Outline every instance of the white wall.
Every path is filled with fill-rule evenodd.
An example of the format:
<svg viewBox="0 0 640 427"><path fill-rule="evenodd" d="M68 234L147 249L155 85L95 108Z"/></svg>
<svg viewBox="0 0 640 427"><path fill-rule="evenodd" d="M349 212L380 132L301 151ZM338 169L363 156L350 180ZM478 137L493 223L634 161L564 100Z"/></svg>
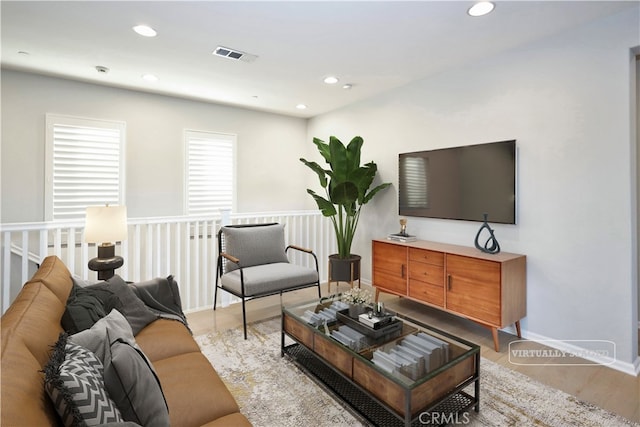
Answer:
<svg viewBox="0 0 640 427"><path fill-rule="evenodd" d="M3 223L40 221L44 220L44 193L45 113L124 121L127 125L126 166L126 201L129 217L170 216L183 214L183 129L190 129L237 134L238 148L238 212L249 212L304 209L305 187L295 175L304 173L304 166L297 160L312 144L306 140L306 120L237 108L131 91L2 69L2 159L1 178L2 204L1 219Z"/></svg>
<svg viewBox="0 0 640 427"><path fill-rule="evenodd" d="M637 260L632 260L631 166L630 109L630 49L640 44L638 11L634 10L528 46L414 83L386 94L310 120L309 137L334 135L346 139L359 134L365 139L363 160L378 162L381 180L394 182L394 187L365 207L354 251L363 255L365 275L370 273L370 239L398 231L397 174L397 153L512 139L516 139L518 148L518 203L517 226L495 225L496 235L504 251L527 254L528 314L522 326L531 337L565 340L612 339L617 345L618 357L629 371L633 369L629 364L637 358L637 300L634 296L632 279ZM480 223L430 219L408 218L408 232L424 239L471 246Z"/></svg>

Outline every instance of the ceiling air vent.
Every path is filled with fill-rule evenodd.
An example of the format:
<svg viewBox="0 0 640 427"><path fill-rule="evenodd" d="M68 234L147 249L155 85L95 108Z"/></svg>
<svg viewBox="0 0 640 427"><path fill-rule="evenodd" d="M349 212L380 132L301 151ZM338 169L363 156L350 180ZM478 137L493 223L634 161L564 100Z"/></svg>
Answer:
<svg viewBox="0 0 640 427"><path fill-rule="evenodd" d="M220 46L218 46L213 52L214 55L234 60L240 60L246 62L253 62L258 56L250 54L238 50Z"/></svg>

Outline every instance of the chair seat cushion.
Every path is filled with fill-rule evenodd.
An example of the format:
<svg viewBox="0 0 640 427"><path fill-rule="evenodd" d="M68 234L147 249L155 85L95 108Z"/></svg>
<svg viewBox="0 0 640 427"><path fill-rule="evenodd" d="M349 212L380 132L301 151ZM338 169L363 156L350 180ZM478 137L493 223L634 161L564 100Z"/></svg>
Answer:
<svg viewBox="0 0 640 427"><path fill-rule="evenodd" d="M289 263L273 263L243 268L245 291L244 296L252 296L264 294L273 293L307 285L316 284L319 280L317 270ZM224 288L231 290L238 294L241 294L241 285L240 270L234 270L221 276L221 283Z"/></svg>

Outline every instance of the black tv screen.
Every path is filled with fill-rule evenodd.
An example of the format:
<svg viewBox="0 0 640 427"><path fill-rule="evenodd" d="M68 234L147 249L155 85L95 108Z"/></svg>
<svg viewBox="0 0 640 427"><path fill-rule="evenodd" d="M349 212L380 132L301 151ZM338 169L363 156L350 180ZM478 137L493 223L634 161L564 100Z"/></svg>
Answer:
<svg viewBox="0 0 640 427"><path fill-rule="evenodd" d="M505 141L450 148L399 154L399 215L404 216L411 216L459 220L482 221L487 213L489 222L511 224L516 224L516 149L515 140Z"/></svg>

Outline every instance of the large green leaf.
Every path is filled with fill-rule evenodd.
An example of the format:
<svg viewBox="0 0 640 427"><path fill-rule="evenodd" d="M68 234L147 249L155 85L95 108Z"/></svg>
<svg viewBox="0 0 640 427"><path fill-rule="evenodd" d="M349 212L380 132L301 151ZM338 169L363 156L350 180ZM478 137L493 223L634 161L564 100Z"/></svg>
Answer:
<svg viewBox="0 0 640 427"><path fill-rule="evenodd" d="M320 183L323 188L326 188L328 183L326 176L326 171L320 165L315 162L310 162L305 159L301 158L300 159L301 163L302 162L316 173L318 176Z"/></svg>
<svg viewBox="0 0 640 427"><path fill-rule="evenodd" d="M361 203L361 205L363 205L369 202L378 192L383 190L390 186L392 184L390 183L384 183L377 186L368 193L366 195Z"/></svg>
<svg viewBox="0 0 640 427"><path fill-rule="evenodd" d="M353 182L349 181L344 181L346 182L341 182L334 186L330 190L330 197L333 203L346 206L354 203L358 198L358 188Z"/></svg>
<svg viewBox="0 0 640 427"><path fill-rule="evenodd" d="M322 212L323 216L330 217L335 216L337 213L336 209L333 203L332 203L321 196L315 193L313 190L307 189L307 192L313 197L317 204L320 211Z"/></svg>
<svg viewBox="0 0 640 427"><path fill-rule="evenodd" d="M349 180L349 165L347 155L347 149L337 137L331 137L329 145L331 158L330 163L333 174L333 179L336 179L336 184Z"/></svg>
<svg viewBox="0 0 640 427"><path fill-rule="evenodd" d="M351 140L346 149L347 160L348 166L349 171L356 171L360 166L361 148L364 142L360 136L356 136Z"/></svg>
<svg viewBox="0 0 640 427"><path fill-rule="evenodd" d="M316 146L319 152L325 160L327 163L331 163L331 157L329 147L330 146L323 141L318 138L313 138L313 142Z"/></svg>

